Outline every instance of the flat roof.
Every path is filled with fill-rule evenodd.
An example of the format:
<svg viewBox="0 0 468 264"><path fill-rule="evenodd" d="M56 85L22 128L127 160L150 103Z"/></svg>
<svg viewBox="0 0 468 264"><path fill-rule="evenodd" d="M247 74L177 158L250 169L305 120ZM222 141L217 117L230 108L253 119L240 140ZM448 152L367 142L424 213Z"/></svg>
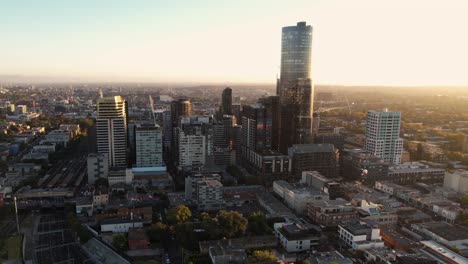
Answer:
<svg viewBox="0 0 468 264"><path fill-rule="evenodd" d="M294 153L306 153L325 152L334 152L335 150L334 145L332 144L296 144L291 147L291 148Z"/></svg>
<svg viewBox="0 0 468 264"><path fill-rule="evenodd" d="M112 250L108 247L93 237L92 239L82 245L84 250L88 254L95 263L104 264L130 264L130 262L126 260Z"/></svg>
<svg viewBox="0 0 468 264"><path fill-rule="evenodd" d="M278 231L289 240L293 240L304 239L314 237L320 237L320 228L317 226L309 225L305 226L293 223L289 224L286 224L279 228Z"/></svg>
<svg viewBox="0 0 468 264"><path fill-rule="evenodd" d="M138 217L134 217L133 220L129 217L115 217L113 218L105 219L101 221L101 225L119 224L126 223L130 223L143 222L143 220L142 219L138 219Z"/></svg>
<svg viewBox="0 0 468 264"><path fill-rule="evenodd" d="M128 232L128 240L148 240L148 237L145 230L142 228L130 228Z"/></svg>
<svg viewBox="0 0 468 264"><path fill-rule="evenodd" d="M137 173L140 172L166 172L166 166L162 166L158 167L138 167L132 168L132 171Z"/></svg>
<svg viewBox="0 0 468 264"><path fill-rule="evenodd" d="M223 186L221 182L217 180L211 179L204 179L206 180L202 180L198 183L201 183L207 185L209 187L217 187L221 186L221 187Z"/></svg>
<svg viewBox="0 0 468 264"><path fill-rule="evenodd" d="M348 258L347 258L342 255L337 251L330 251L328 252L319 252L313 255L312 258L312 263L323 264L328 264L332 263L341 264L351 264L354 262Z"/></svg>
<svg viewBox="0 0 468 264"><path fill-rule="evenodd" d="M354 208L354 206L349 202L344 199L340 198L338 198L334 200L313 200L309 202L311 205L323 207L350 207Z"/></svg>
<svg viewBox="0 0 468 264"><path fill-rule="evenodd" d="M456 263L468 263L468 259L463 257L435 242L430 240L431 241L420 241L420 243L431 249L441 255L455 262Z"/></svg>
<svg viewBox="0 0 468 264"><path fill-rule="evenodd" d="M340 226L349 232L354 235L363 235L368 233L373 227L367 223L359 221L360 220L356 220L354 221L349 221L342 224L340 224Z"/></svg>
<svg viewBox="0 0 468 264"><path fill-rule="evenodd" d="M439 236L449 241L464 240L468 240L468 229L464 227L457 225L453 225L446 222L428 222L430 223L426 223L416 224L424 228L438 236Z"/></svg>

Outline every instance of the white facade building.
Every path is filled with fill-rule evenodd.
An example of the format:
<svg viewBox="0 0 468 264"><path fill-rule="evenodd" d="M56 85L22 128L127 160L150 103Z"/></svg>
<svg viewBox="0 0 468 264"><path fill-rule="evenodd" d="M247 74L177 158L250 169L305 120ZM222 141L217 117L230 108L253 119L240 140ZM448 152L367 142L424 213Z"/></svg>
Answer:
<svg viewBox="0 0 468 264"><path fill-rule="evenodd" d="M109 162L107 154L97 153L90 153L87 158L87 162L88 182L90 184L94 184L97 179L102 178L107 178L109 173Z"/></svg>
<svg viewBox="0 0 468 264"><path fill-rule="evenodd" d="M196 174L188 175L185 179L185 199L195 199L197 196L197 184L199 181L206 180L214 180L221 181L221 177L219 174L215 173L211 174L207 173L200 173Z"/></svg>
<svg viewBox="0 0 468 264"><path fill-rule="evenodd" d="M118 183L131 184L134 178L134 176L133 172L131 168L119 167L113 167L109 172L108 178L108 182L109 186L111 186Z"/></svg>
<svg viewBox="0 0 468 264"><path fill-rule="evenodd" d="M299 252L306 251L310 250L312 246L319 245L319 242L321 235L320 229L318 227L310 225L301 225L293 223L275 223L274 226L275 233L284 249L289 253Z"/></svg>
<svg viewBox="0 0 468 264"><path fill-rule="evenodd" d="M23 114L27 113L27 106L25 105L17 105L15 110L16 114Z"/></svg>
<svg viewBox="0 0 468 264"><path fill-rule="evenodd" d="M33 152L44 153L51 153L55 152L56 148L56 145L53 143L49 144L47 144L37 145L33 146Z"/></svg>
<svg viewBox="0 0 468 264"><path fill-rule="evenodd" d="M376 248L380 248L384 247L384 243L381 238L380 233L380 229L372 226L366 223L357 221L352 221L339 225L338 228L339 239L347 245L355 250L362 249Z"/></svg>
<svg viewBox="0 0 468 264"><path fill-rule="evenodd" d="M403 150L403 139L399 138L401 116L400 112L390 112L386 109L383 111L368 111L367 118L366 134L365 149L367 153L377 156L387 162L397 164L401 163L401 159Z"/></svg>
<svg viewBox="0 0 468 264"><path fill-rule="evenodd" d="M318 189L312 187L308 187L300 185L292 185L287 182L283 180L273 181L273 191L285 201L288 206L295 211L300 214L307 214L307 205L310 201L315 200L329 200L329 195Z"/></svg>
<svg viewBox="0 0 468 264"><path fill-rule="evenodd" d="M64 147L66 147L71 138L71 134L69 131L61 130L53 130L47 134L43 140L41 140L41 144L51 143L54 144L60 145Z"/></svg>
<svg viewBox="0 0 468 264"><path fill-rule="evenodd" d="M450 189L457 192L461 194L465 194L468 193L468 171L464 170L457 170L452 173L446 173L444 179L444 187L448 189Z"/></svg>
<svg viewBox="0 0 468 264"><path fill-rule="evenodd" d="M197 134L193 135L187 134L183 131L179 131L178 136L178 151L179 157L178 162L179 166L184 167L190 167L188 166L199 167L206 165L206 155L207 143L206 136L201 134Z"/></svg>
<svg viewBox="0 0 468 264"><path fill-rule="evenodd" d="M102 233L106 232L119 233L127 233L130 228L134 228L143 227L143 220L139 219L132 219L133 217L128 218L128 217L118 217L116 218L106 219L102 221L101 226L101 231Z"/></svg>
<svg viewBox="0 0 468 264"><path fill-rule="evenodd" d="M223 195L223 187L222 183L218 180L212 179L204 179L197 182L196 199L198 206L198 210L222 210L225 206L225 201Z"/></svg>

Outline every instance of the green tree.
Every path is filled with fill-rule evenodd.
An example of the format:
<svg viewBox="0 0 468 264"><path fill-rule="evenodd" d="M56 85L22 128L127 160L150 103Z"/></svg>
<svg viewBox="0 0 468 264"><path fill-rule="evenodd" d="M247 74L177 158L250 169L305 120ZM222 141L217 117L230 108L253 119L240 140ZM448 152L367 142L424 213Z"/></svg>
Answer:
<svg viewBox="0 0 468 264"><path fill-rule="evenodd" d="M154 224L153 224L151 228L148 231L148 235L152 243L153 242L162 242L169 234L169 230L168 226L162 223L158 222Z"/></svg>
<svg viewBox="0 0 468 264"><path fill-rule="evenodd" d="M8 169L8 163L2 160L0 160L0 171L7 171Z"/></svg>
<svg viewBox="0 0 468 264"><path fill-rule="evenodd" d="M67 204L65 208L66 217L68 225L74 232L78 237L80 241L81 244L85 243L92 238L92 236L90 232L84 227L83 227L77 218L74 211L74 207L68 204Z"/></svg>
<svg viewBox="0 0 468 264"><path fill-rule="evenodd" d="M182 245L184 248L192 250L196 249L198 243L197 242L196 236L193 230L193 226L192 223L188 222L183 222L185 223L180 223L175 226L175 235L177 239Z"/></svg>
<svg viewBox="0 0 468 264"><path fill-rule="evenodd" d="M246 228L247 228L248 220L244 217L238 212L236 211L230 212L224 211L226 210L221 210L219 213L218 218L217 218L220 226L223 231L223 235L228 238L230 238L241 235L245 232Z"/></svg>
<svg viewBox="0 0 468 264"><path fill-rule="evenodd" d="M184 223L190 221L192 214L189 208L184 205L180 205L178 206L170 209L167 213L166 217L168 221L172 224L177 224Z"/></svg>
<svg viewBox="0 0 468 264"><path fill-rule="evenodd" d="M223 234L223 232L221 228L217 219L216 218L212 218L208 216L209 217L204 217L202 221L201 226L205 231L206 236L207 235L206 239L211 240L221 239Z"/></svg>
<svg viewBox="0 0 468 264"><path fill-rule="evenodd" d="M462 205L462 208L467 209L468 207L468 194L463 194L465 195L461 198L460 203L461 207Z"/></svg>
<svg viewBox="0 0 468 264"><path fill-rule="evenodd" d="M259 212L254 212L248 219L248 224L247 231L252 234L257 235L267 235L272 233L272 229L269 226L263 213Z"/></svg>
<svg viewBox="0 0 468 264"><path fill-rule="evenodd" d="M108 179L104 178L99 178L95 180L95 186L103 186L107 187L108 185Z"/></svg>
<svg viewBox="0 0 468 264"><path fill-rule="evenodd" d="M249 257L249 263L258 263L270 261L276 261L277 259L275 255L270 251L266 250L256 250L252 252L252 253Z"/></svg>
<svg viewBox="0 0 468 264"><path fill-rule="evenodd" d="M202 219L202 221L206 218L210 218L210 217L209 213L205 212L201 212L199 217L201 221Z"/></svg>
<svg viewBox="0 0 468 264"><path fill-rule="evenodd" d="M14 215L14 206L12 205L6 204L0 207L0 220L3 220Z"/></svg>
<svg viewBox="0 0 468 264"><path fill-rule="evenodd" d="M117 251L121 253L125 251L127 248L127 238L123 235L118 235L114 236L112 241L112 245Z"/></svg>
<svg viewBox="0 0 468 264"><path fill-rule="evenodd" d="M80 127L80 129L82 129L86 130L94 125L94 121L90 118L81 118L76 121L77 123Z"/></svg>

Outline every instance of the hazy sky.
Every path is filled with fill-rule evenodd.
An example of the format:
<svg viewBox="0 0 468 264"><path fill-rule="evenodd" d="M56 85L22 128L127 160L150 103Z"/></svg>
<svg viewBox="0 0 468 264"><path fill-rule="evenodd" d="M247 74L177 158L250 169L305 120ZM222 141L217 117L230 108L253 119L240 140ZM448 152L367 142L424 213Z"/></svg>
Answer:
<svg viewBox="0 0 468 264"><path fill-rule="evenodd" d="M244 82L274 82L279 70L281 27L304 21L314 26L312 75L315 83L411 85L468 85L468 1L459 0L381 0L238 0L234 1L214 0L182 1L136 0L132 1L76 0L0 0L0 75L12 75L39 76L109 81Z"/></svg>

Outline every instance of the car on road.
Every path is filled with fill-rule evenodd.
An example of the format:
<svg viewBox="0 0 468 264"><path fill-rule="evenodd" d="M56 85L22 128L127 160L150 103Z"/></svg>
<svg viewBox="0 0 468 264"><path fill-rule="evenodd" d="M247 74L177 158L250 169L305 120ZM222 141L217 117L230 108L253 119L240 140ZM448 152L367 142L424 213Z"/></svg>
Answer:
<svg viewBox="0 0 468 264"><path fill-rule="evenodd" d="M164 259L164 263L169 264L170 264L170 260L168 254L165 254L163 261Z"/></svg>

